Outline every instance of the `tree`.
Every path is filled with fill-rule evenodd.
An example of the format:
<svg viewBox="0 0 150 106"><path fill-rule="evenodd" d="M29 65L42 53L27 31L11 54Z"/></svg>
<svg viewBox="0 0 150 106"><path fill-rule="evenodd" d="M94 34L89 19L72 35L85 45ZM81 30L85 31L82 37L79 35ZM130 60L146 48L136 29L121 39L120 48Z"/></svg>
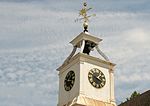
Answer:
<svg viewBox="0 0 150 106"><path fill-rule="evenodd" d="M140 95L141 94L136 91L135 91L131 94L130 99L130 100Z"/></svg>
<svg viewBox="0 0 150 106"><path fill-rule="evenodd" d="M127 97L125 102L130 100L140 95L141 94L136 91L134 91L131 95L130 97ZM119 106L124 103L123 101Z"/></svg>

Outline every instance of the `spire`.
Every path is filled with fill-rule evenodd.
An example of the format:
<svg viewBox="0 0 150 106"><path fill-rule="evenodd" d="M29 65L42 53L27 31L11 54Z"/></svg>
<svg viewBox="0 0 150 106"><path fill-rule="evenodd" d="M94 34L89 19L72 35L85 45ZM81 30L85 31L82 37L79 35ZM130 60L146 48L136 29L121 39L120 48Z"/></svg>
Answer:
<svg viewBox="0 0 150 106"><path fill-rule="evenodd" d="M78 21L83 20L83 24L84 32L88 32L88 27L89 25L88 26L89 19L90 17L95 16L96 16L96 14L88 15L87 14L88 11L92 9L93 8L87 8L87 3L85 2L83 3L83 7L79 12L79 18L74 21Z"/></svg>

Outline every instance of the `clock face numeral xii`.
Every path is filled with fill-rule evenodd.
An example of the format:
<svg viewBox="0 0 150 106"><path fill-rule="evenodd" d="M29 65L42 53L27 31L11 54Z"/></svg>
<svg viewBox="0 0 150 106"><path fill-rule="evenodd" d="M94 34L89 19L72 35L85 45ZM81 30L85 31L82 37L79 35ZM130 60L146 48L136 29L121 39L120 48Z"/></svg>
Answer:
<svg viewBox="0 0 150 106"><path fill-rule="evenodd" d="M88 74L88 79L89 81L92 85L93 86L96 88L100 88L104 87L104 86L106 82L106 80L104 74L98 69L96 68L94 68L90 70Z"/></svg>
<svg viewBox="0 0 150 106"><path fill-rule="evenodd" d="M66 76L64 82L64 87L66 91L70 91L72 88L74 84L75 80L75 75L74 71L69 71Z"/></svg>

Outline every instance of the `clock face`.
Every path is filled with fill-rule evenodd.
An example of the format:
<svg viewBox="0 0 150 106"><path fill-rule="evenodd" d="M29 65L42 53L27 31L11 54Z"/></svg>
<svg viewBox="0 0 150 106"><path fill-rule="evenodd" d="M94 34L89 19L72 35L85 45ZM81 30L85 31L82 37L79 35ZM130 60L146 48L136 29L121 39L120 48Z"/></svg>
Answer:
<svg viewBox="0 0 150 106"><path fill-rule="evenodd" d="M75 73L73 71L69 71L66 76L64 82L64 87L66 91L70 91L72 88L74 84L75 80Z"/></svg>
<svg viewBox="0 0 150 106"><path fill-rule="evenodd" d="M92 85L93 86L96 88L101 88L105 85L106 81L104 74L98 69L96 68L94 68L90 70L88 74L88 79L89 81Z"/></svg>

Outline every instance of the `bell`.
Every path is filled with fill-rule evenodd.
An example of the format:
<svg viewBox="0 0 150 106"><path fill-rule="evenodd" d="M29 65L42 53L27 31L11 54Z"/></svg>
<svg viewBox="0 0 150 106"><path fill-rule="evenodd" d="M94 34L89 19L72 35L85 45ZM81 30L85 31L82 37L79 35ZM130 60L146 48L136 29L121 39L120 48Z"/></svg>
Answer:
<svg viewBox="0 0 150 106"><path fill-rule="evenodd" d="M94 48L96 44L92 42L86 41L85 42L85 46L83 50L83 53L85 53L89 55L90 52L93 51L93 47Z"/></svg>

